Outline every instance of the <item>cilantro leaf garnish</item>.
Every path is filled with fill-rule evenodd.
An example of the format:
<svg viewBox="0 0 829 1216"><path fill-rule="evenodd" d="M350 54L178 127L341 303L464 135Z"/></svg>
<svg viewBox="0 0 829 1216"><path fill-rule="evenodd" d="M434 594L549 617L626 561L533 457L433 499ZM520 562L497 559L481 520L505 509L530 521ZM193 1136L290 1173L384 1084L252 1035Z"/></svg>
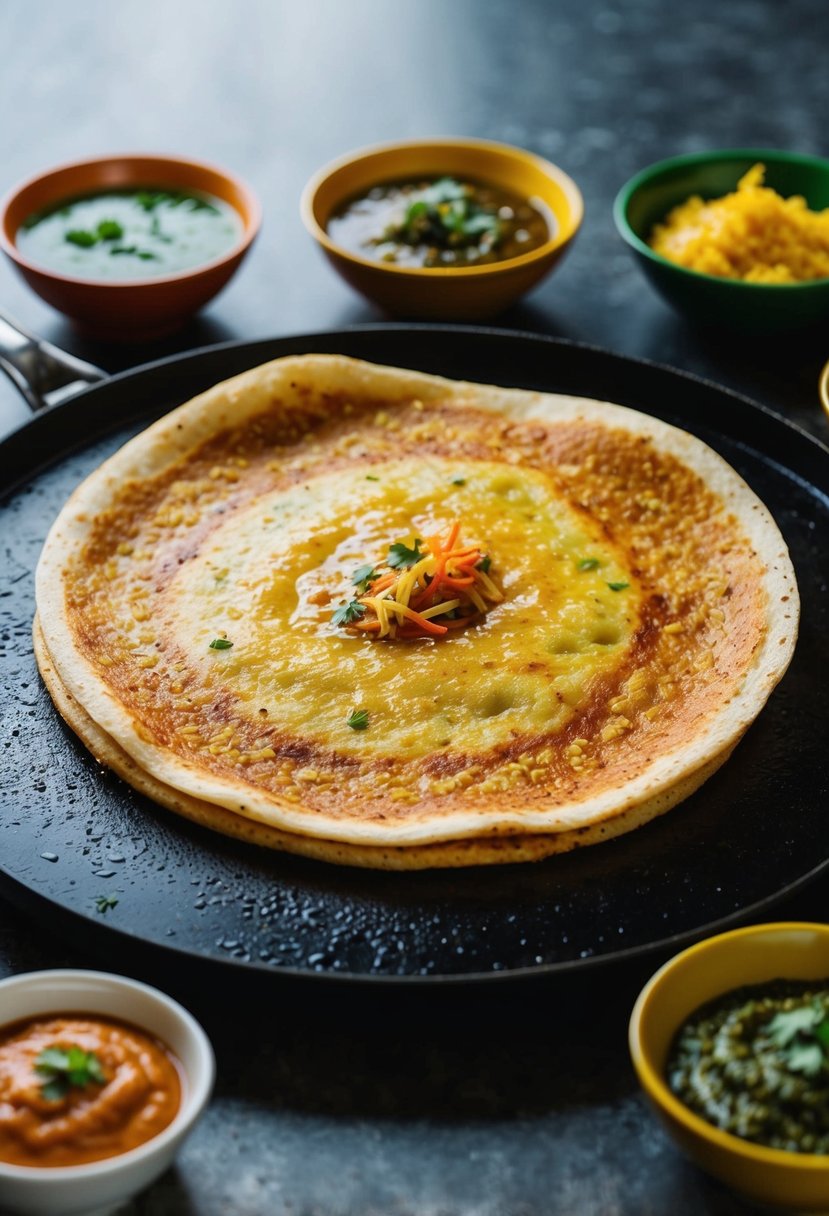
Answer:
<svg viewBox="0 0 829 1216"><path fill-rule="evenodd" d="M68 1052L64 1049L54 1047L44 1049L37 1057L35 1065L36 1071L43 1073L54 1071L68 1070L69 1065Z"/></svg>
<svg viewBox="0 0 829 1216"><path fill-rule="evenodd" d="M476 200L473 186L445 176L419 191L409 204L401 223L390 225L382 235L380 243L388 241L401 241L411 245L428 244L442 249L475 246L483 252L496 246L503 234L496 208L489 206L483 206Z"/></svg>
<svg viewBox="0 0 829 1216"><path fill-rule="evenodd" d="M124 230L121 224L114 220L108 219L104 219L98 223L96 231L97 238L100 240L117 240L122 238L124 234Z"/></svg>
<svg viewBox="0 0 829 1216"><path fill-rule="evenodd" d="M390 545L387 563L391 568L410 568L419 562L424 556L420 549L422 541L417 537L414 542L414 548L409 548L403 541Z"/></svg>
<svg viewBox="0 0 829 1216"><path fill-rule="evenodd" d="M364 709L352 711L346 721L348 726L355 730L363 730L367 728L369 723L368 712Z"/></svg>
<svg viewBox="0 0 829 1216"><path fill-rule="evenodd" d="M583 558L577 564L577 569L580 571L589 571L596 570L600 565L599 559L595 558Z"/></svg>
<svg viewBox="0 0 829 1216"><path fill-rule="evenodd" d="M88 230L78 229L73 229L66 232L64 236L65 240L80 247L88 248L96 244L97 240L96 234Z"/></svg>
<svg viewBox="0 0 829 1216"><path fill-rule="evenodd" d="M466 485L466 479L462 477L457 477L452 479L451 484L458 487Z"/></svg>
<svg viewBox="0 0 829 1216"><path fill-rule="evenodd" d="M491 566L491 558L489 554L483 555L478 563L476 568L480 570L484 573L488 573Z"/></svg>
<svg viewBox="0 0 829 1216"><path fill-rule="evenodd" d="M100 895L95 898L95 902L96 908L99 913L104 914L109 910L117 906L119 899L113 895Z"/></svg>
<svg viewBox="0 0 829 1216"><path fill-rule="evenodd" d="M158 203L169 197L164 192L139 191L136 195L136 202L146 211L152 211Z"/></svg>
<svg viewBox="0 0 829 1216"><path fill-rule="evenodd" d="M809 1033L824 1020L824 1014L820 1006L811 1005L777 1013L770 1022L768 1028L769 1035L778 1047L785 1048L801 1033Z"/></svg>
<svg viewBox="0 0 829 1216"><path fill-rule="evenodd" d="M104 219L99 222L94 230L74 229L67 231L64 235L65 240L80 247L88 248L94 246L100 241L109 241L122 239L124 235L124 230L120 223L111 219Z"/></svg>
<svg viewBox="0 0 829 1216"><path fill-rule="evenodd" d="M816 1076L829 1062L829 1019L823 1006L817 1000L812 1004L777 1013L768 1024L767 1032L771 1040L781 1051L785 1065L789 1071L800 1072L807 1076Z"/></svg>
<svg viewBox="0 0 829 1216"><path fill-rule="evenodd" d="M232 648L233 642L225 638L217 637L212 640L209 644L209 648L215 650L224 650Z"/></svg>
<svg viewBox="0 0 829 1216"><path fill-rule="evenodd" d="M405 226L408 227L414 224L421 219L427 217L429 208L427 202L422 198L411 203L407 209L405 219Z"/></svg>
<svg viewBox="0 0 829 1216"><path fill-rule="evenodd" d="M608 582L607 585L609 589L615 592L619 592L629 588L630 584L627 582Z"/></svg>
<svg viewBox="0 0 829 1216"><path fill-rule="evenodd" d="M497 215L483 211L479 211L464 219L461 230L465 235L470 236L490 232L497 236L500 229Z"/></svg>
<svg viewBox="0 0 829 1216"><path fill-rule="evenodd" d="M352 580L357 589L360 594L364 594L368 589L369 584L376 576L375 568L369 564L365 564L356 569L353 574Z"/></svg>
<svg viewBox="0 0 829 1216"><path fill-rule="evenodd" d="M823 1065L824 1055L818 1042L804 1045L794 1045L787 1051L786 1067L791 1071L800 1072L808 1076L815 1076L820 1072Z"/></svg>
<svg viewBox="0 0 829 1216"><path fill-rule="evenodd" d="M364 605L355 600L352 600L347 603L345 603L335 610L331 618L332 624L337 625L346 625L351 624L358 620L365 615L366 609Z"/></svg>
<svg viewBox="0 0 829 1216"><path fill-rule="evenodd" d="M88 1052L77 1046L46 1048L37 1056L34 1065L35 1071L45 1079L41 1089L41 1095L48 1101L58 1101L65 1097L71 1087L83 1088L92 1083L102 1085L106 1083L106 1078L99 1058L92 1052Z"/></svg>
<svg viewBox="0 0 829 1216"><path fill-rule="evenodd" d="M444 203L450 203L460 201L467 197L468 189L460 182L449 176L444 176L425 189L420 196L423 204L437 206ZM419 204L415 203L415 207Z"/></svg>
<svg viewBox="0 0 829 1216"><path fill-rule="evenodd" d="M158 260L157 255L149 250L142 250L134 245L115 245L110 248L110 255L135 255L141 260Z"/></svg>

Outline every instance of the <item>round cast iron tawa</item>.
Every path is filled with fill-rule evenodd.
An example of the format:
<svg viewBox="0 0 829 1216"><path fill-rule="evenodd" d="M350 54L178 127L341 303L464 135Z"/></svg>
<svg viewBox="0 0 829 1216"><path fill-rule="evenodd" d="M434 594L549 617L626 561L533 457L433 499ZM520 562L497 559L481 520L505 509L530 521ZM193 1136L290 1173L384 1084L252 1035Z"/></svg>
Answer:
<svg viewBox="0 0 829 1216"><path fill-rule="evenodd" d="M134 949L165 948L221 965L296 976L428 981L559 972L678 944L769 906L823 870L829 856L826 638L829 628L829 520L829 453L809 437L742 399L695 379L572 344L500 332L431 327L378 326L332 334L214 348L119 376L44 415L0 445L0 476L19 482L4 504L0 573L0 637L4 763L0 772L0 879L4 893L52 918L56 931L107 930L121 961ZM648 411L698 434L725 456L770 507L791 549L802 597L802 629L792 666L759 718L724 767L684 804L628 836L536 864L388 874L331 866L260 849L201 829L155 805L96 763L59 717L39 679L32 652L33 572L45 534L73 487L151 418L224 377L278 355L312 350L336 352L468 379L603 397Z"/></svg>

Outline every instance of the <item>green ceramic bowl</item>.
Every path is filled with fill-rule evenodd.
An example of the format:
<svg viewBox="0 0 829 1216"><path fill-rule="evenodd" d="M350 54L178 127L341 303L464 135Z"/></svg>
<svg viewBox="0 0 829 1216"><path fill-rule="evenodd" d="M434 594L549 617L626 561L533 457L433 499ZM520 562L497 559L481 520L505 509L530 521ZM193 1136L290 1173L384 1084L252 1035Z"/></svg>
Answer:
<svg viewBox="0 0 829 1216"><path fill-rule="evenodd" d="M714 199L734 190L740 177L759 161L766 166L765 183L783 196L802 195L813 211L829 207L829 161L817 157L762 149L740 149L686 155L661 161L644 169L623 186L614 202L614 218L618 231L634 253L647 278L671 305L694 322L756 334L806 328L829 316L829 277L798 284L757 284L708 275L681 267L651 250L646 241L653 228L675 206L693 195Z"/></svg>

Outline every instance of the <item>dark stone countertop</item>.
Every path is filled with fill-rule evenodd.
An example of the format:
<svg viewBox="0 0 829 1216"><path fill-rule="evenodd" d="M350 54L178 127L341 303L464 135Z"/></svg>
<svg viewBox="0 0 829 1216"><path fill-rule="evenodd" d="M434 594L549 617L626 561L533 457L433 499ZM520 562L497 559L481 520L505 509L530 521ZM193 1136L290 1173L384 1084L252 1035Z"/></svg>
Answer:
<svg viewBox="0 0 829 1216"><path fill-rule="evenodd" d="M0 266L0 306L40 335L111 370L203 344L335 328L380 318L333 275L302 230L296 204L303 183L320 164L350 148L392 138L450 134L490 137L526 146L558 162L580 183L587 204L585 225L561 270L498 323L579 340L688 369L754 397L828 441L829 428L819 411L815 384L829 345L820 334L760 342L691 329L652 293L614 232L609 208L616 191L635 170L665 155L718 147L765 146L824 153L829 81L821 49L829 34L829 11L822 0L700 0L686 8L658 0L520 0L516 3L424 0L414 8L371 0L306 4L249 0L239 5L88 0L83 6L6 0L0 12L3 182L7 185L53 162L126 148L179 151L225 163L246 176L264 201L265 223L259 243L229 288L179 336L151 347L117 349L82 341L4 266ZM216 1045L220 1079L213 1105L172 1171L126 1210L136 1216L660 1216L738 1216L750 1209L685 1163L667 1141L642 1102L627 1056L625 1037L629 1008L655 961L556 983L418 996L289 994L274 986L206 987L148 964L140 976L179 995L204 1022ZM123 966L0 902L0 975L65 964ZM825 920L829 882L823 880L779 909L781 917ZM6 381L0 382L0 432L25 421L24 405Z"/></svg>

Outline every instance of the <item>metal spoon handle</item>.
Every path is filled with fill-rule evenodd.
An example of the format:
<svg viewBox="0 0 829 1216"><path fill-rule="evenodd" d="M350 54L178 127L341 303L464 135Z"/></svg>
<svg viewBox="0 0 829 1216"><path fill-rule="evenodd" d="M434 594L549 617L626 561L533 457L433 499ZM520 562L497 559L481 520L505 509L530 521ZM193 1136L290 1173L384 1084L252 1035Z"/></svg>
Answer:
<svg viewBox="0 0 829 1216"><path fill-rule="evenodd" d="M50 343L40 340L0 312L0 366L11 379L34 413L47 409L84 388L108 378L106 373L99 368L61 350Z"/></svg>

